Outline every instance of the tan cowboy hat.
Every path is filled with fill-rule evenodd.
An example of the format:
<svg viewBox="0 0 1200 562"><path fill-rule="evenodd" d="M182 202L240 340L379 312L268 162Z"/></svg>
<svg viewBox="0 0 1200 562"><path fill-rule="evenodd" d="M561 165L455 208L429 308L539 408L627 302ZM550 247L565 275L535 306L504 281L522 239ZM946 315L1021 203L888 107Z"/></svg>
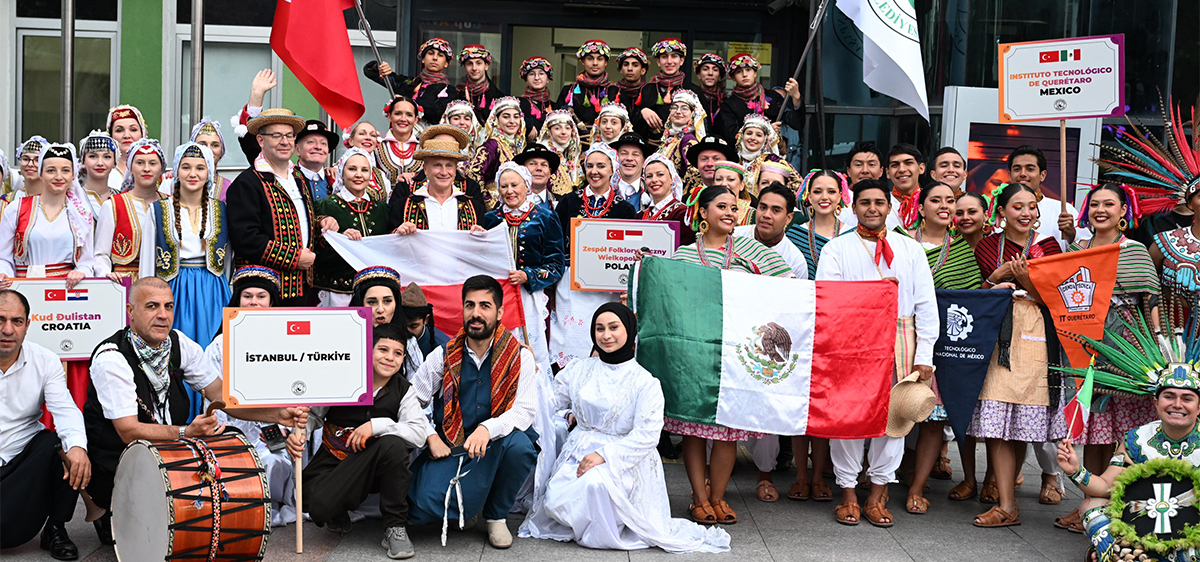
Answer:
<svg viewBox="0 0 1200 562"><path fill-rule="evenodd" d="M424 160L428 158L444 158L459 161L464 161L468 158L460 152L459 143L456 141L441 139L429 139L421 141L418 149L413 157L415 160Z"/></svg>
<svg viewBox="0 0 1200 562"><path fill-rule="evenodd" d="M929 382L919 381L919 372L913 372L895 385L891 391L886 432L887 436L897 438L906 436L911 430L915 423L923 421L933 412L936 404L936 397Z"/></svg>
<svg viewBox="0 0 1200 562"><path fill-rule="evenodd" d="M282 108L273 108L263 110L259 115L249 120L246 126L248 134L257 135L261 128L273 124L286 124L292 127L293 133L298 134L304 129L306 122L303 118L295 115L292 111Z"/></svg>
<svg viewBox="0 0 1200 562"><path fill-rule="evenodd" d="M449 135L454 137L458 142L459 146L459 150L465 149L470 141L468 134L458 127L451 125L433 125L425 129L421 134L418 141L423 144L428 140L438 135Z"/></svg>

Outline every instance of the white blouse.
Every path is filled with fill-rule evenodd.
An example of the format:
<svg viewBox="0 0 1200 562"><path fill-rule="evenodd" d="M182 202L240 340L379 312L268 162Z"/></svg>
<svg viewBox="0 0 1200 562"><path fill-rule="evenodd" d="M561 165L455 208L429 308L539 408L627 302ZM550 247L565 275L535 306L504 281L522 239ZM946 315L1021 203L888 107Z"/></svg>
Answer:
<svg viewBox="0 0 1200 562"><path fill-rule="evenodd" d="M96 275L96 263L93 254L93 238L89 229L84 229L80 243L80 257L77 262L75 258L76 241L70 225L68 214L71 210L65 207L54 220L48 220L41 207L39 198L34 210L33 224L26 242L26 256L19 260L14 254L14 244L18 217L21 205L17 203L9 204L0 218L0 274L15 277L16 266L47 265L62 263L74 263L76 269L88 276ZM67 207L72 204L68 200Z"/></svg>

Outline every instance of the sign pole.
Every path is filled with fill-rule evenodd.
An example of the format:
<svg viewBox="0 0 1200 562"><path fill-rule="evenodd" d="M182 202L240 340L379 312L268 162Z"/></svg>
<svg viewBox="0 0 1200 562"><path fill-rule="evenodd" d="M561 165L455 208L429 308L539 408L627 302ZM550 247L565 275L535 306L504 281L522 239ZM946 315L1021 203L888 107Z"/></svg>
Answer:
<svg viewBox="0 0 1200 562"><path fill-rule="evenodd" d="M1067 167L1066 151L1067 147L1066 130L1066 119L1059 119L1060 146L1060 199L1061 209L1060 214L1067 213L1067 202L1066 198L1067 194Z"/></svg>
<svg viewBox="0 0 1200 562"><path fill-rule="evenodd" d="M296 522L296 554L303 553L303 514L302 491L302 472L303 456L293 459L294 469L295 495L295 508L297 517ZM304 431L305 429L299 424L299 420L294 420L293 431Z"/></svg>

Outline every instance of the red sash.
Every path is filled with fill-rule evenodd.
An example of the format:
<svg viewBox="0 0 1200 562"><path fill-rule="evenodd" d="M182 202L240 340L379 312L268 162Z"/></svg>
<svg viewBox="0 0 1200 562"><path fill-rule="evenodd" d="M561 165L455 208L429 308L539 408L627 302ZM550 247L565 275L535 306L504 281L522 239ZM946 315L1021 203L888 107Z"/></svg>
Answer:
<svg viewBox="0 0 1200 562"><path fill-rule="evenodd" d="M115 224L111 250L111 259L114 265L129 265L137 259L140 249L141 226L135 206L136 202L129 192L125 192L112 196Z"/></svg>
<svg viewBox="0 0 1200 562"><path fill-rule="evenodd" d="M27 250L27 241L33 225L32 215L35 201L39 197L35 196L28 196L21 198L15 231L14 233L13 252L14 258L22 260L26 258Z"/></svg>

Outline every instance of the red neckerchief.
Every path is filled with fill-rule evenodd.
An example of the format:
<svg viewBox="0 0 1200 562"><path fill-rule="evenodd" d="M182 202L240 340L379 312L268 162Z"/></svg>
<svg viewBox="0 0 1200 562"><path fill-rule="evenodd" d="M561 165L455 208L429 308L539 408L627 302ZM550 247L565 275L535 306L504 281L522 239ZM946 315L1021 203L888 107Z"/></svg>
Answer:
<svg viewBox="0 0 1200 562"><path fill-rule="evenodd" d="M919 185L910 195L905 195L894 186L892 190L891 195L899 201L898 215L904 228L909 229L915 224L918 214L920 191Z"/></svg>
<svg viewBox="0 0 1200 562"><path fill-rule="evenodd" d="M684 77L684 73L680 70L673 75L666 75L660 70L650 81L649 83L660 84L672 89L680 87L683 83Z"/></svg>
<svg viewBox="0 0 1200 562"><path fill-rule="evenodd" d="M548 102L550 99L550 93L547 88L543 88L538 91L527 85L525 89L524 97L533 102Z"/></svg>
<svg viewBox="0 0 1200 562"><path fill-rule="evenodd" d="M873 231L866 228L860 224L856 229L856 233L865 240L873 240L876 242L874 254L874 260L877 265L883 265L884 261L889 268L890 268L894 258L894 254L890 245L886 240L887 227L885 226L878 231Z"/></svg>

